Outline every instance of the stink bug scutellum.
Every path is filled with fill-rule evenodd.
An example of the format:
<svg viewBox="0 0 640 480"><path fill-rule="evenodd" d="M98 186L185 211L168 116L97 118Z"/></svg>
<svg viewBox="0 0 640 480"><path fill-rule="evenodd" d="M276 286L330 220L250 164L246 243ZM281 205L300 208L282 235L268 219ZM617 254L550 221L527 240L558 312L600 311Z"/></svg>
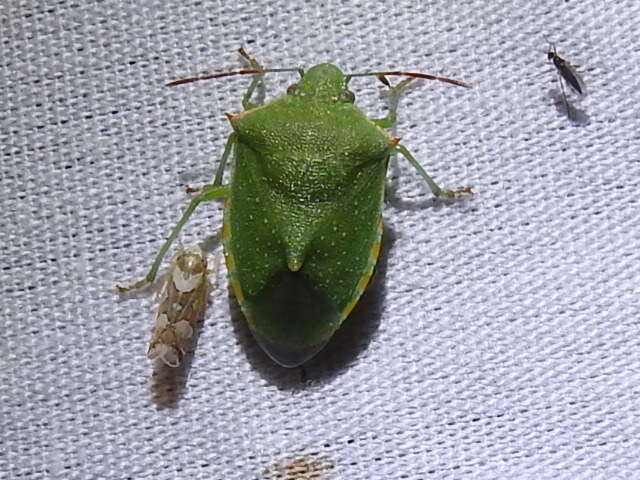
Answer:
<svg viewBox="0 0 640 480"><path fill-rule="evenodd" d="M128 288L137 288L153 280L166 252L192 213L201 202L226 197L222 232L226 263L232 288L255 338L268 355L281 366L292 367L302 364L321 350L354 307L368 284L379 254L382 229L381 211L384 197L386 171L391 154L400 153L416 168L435 196L453 197L459 193L470 193L471 189L442 190L405 147L385 129L392 126L396 118L397 98L407 82L392 87L388 116L372 120L354 105L355 96L347 87L352 77L375 76L388 85L387 76L430 79L470 88L467 84L456 80L422 73L398 71L357 73L346 74L332 64L319 64L305 71L299 68L265 69L240 48L239 52L248 62L251 69L225 72L170 82L170 86L205 79L247 74L254 76L242 100L244 112L227 115L233 130L227 141L215 178L194 197L158 253L146 278ZM300 80L289 87L286 94L264 105L251 103L251 97L266 72L298 72ZM222 186L224 168L233 151L234 156L230 182Z"/></svg>
<svg viewBox="0 0 640 480"><path fill-rule="evenodd" d="M567 83L578 95L584 95L586 91L585 85L583 80L573 65L563 58L558 55L556 49L555 44L550 43L550 47L547 53L547 59L553 63L557 73L563 99L567 112L567 114L572 120L574 116L572 110L568 101L563 81Z"/></svg>

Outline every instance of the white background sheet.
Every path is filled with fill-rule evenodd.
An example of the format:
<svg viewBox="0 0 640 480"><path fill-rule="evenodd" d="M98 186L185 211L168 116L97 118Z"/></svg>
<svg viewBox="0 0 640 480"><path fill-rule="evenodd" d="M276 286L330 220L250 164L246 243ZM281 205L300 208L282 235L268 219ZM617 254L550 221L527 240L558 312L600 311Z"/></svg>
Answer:
<svg viewBox="0 0 640 480"><path fill-rule="evenodd" d="M224 2L188 0L184 2L142 1L9 1L0 6L0 132L2 213L0 271L3 342L0 375L0 478L211 479L311 478L276 476L282 462L308 462L327 479L640 479L640 406L638 78L640 5L637 1L391 2ZM243 67L234 50L242 45L269 67L308 66L328 60L351 72L385 68L413 69L459 78L475 85L473 91L428 81L416 82L402 101L396 134L443 187L474 186L475 195L460 201L436 201L408 163L398 158L389 168L390 199L385 208L385 246L375 283L328 348L302 371L277 367L258 349L231 298L223 265L213 277L215 285L193 362L175 377L155 376L145 356L153 312L150 291L119 298L112 286L140 278L188 200L183 187L210 181L230 128L223 113L237 111L249 78L230 78L165 89L162 82L209 70ZM589 118L581 125L572 124L558 107L559 83L546 59L547 39L555 41L560 54L580 66L589 94L576 104ZM214 201L199 210L181 236L184 245L207 240L219 230L223 207ZM384 87L372 77L351 82L363 110L374 117L384 115ZM267 98L280 94L296 75L270 75Z"/></svg>

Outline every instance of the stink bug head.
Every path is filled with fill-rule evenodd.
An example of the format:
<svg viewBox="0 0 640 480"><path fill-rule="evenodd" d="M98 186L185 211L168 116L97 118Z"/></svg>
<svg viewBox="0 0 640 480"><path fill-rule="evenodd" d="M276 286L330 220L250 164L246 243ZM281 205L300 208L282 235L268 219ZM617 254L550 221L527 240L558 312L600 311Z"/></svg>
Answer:
<svg viewBox="0 0 640 480"><path fill-rule="evenodd" d="M334 102L344 102L353 103L355 98L353 93L346 89L347 78L343 72L337 67L331 64L319 64L306 71L300 81L289 88L287 93L321 101Z"/></svg>

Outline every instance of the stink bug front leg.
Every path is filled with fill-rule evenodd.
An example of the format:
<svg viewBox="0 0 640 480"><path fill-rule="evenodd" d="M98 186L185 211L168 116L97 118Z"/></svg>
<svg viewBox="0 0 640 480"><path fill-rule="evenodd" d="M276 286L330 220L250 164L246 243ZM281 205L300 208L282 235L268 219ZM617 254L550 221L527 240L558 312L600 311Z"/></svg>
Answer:
<svg viewBox="0 0 640 480"><path fill-rule="evenodd" d="M229 196L229 186L211 185L205 185L202 189L201 193L194 197L176 225L175 225L170 234L158 252L150 269L143 279L135 283L125 287L121 286L116 286L117 290L121 293L142 287L152 282L155 278L164 257L181 230L197 207L201 202Z"/></svg>
<svg viewBox="0 0 640 480"><path fill-rule="evenodd" d="M253 109L260 105L260 103L251 103L250 99L257 88L260 87L264 91L264 73L258 73L253 75L251 82L242 99L242 105L245 110ZM252 57L241 47L237 51L248 63L251 69L263 72L264 68L256 59Z"/></svg>
<svg viewBox="0 0 640 480"><path fill-rule="evenodd" d="M449 190L443 189L439 186L405 147L397 143L400 139L394 139L394 150L404 156L414 167L425 180L434 196L439 197L454 197L460 194L472 194L471 187L463 187L453 190ZM389 128L395 124L397 117L397 112L399 101L403 91L414 78L407 78L399 82L397 85L393 86L384 75L381 74L376 76L381 82L390 88L388 96L388 115L383 118L373 120L376 124L382 128Z"/></svg>
<svg viewBox="0 0 640 480"><path fill-rule="evenodd" d="M389 128L394 125L397 119L397 111L399 102L402 92L411 81L413 81L413 78L406 78L393 87L384 75L378 75L377 78L384 84L390 88L388 95L388 112L387 116L382 118L373 120L376 124L382 128Z"/></svg>

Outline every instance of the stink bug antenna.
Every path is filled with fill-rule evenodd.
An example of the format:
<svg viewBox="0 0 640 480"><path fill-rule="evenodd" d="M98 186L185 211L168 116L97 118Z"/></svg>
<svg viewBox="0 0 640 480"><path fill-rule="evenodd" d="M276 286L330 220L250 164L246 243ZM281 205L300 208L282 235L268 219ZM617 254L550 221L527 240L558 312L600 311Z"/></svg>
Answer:
<svg viewBox="0 0 640 480"><path fill-rule="evenodd" d="M455 85L467 88L473 88L470 84L454 79L418 72L392 71L385 71L381 72L375 72L357 73L347 74L346 79L347 85L351 78L355 77L370 76L377 76L383 83L387 84L385 77L388 76L403 76L411 78L418 78L438 81Z"/></svg>
<svg viewBox="0 0 640 480"><path fill-rule="evenodd" d="M234 71L230 71L208 74L196 77L190 77L169 82L164 85L167 86L173 86L203 80L219 78L240 75L261 75L265 73L284 72L298 72L301 78L304 74L303 70L299 68L282 68L264 69L260 63L246 52L243 47L237 48L237 53L244 58L251 68Z"/></svg>
<svg viewBox="0 0 640 480"><path fill-rule="evenodd" d="M304 71L299 68L278 68L276 69L247 69L214 73L195 77L189 77L168 82L164 86L174 86L198 81L240 75L252 75L269 73L288 72L297 72L302 78Z"/></svg>

